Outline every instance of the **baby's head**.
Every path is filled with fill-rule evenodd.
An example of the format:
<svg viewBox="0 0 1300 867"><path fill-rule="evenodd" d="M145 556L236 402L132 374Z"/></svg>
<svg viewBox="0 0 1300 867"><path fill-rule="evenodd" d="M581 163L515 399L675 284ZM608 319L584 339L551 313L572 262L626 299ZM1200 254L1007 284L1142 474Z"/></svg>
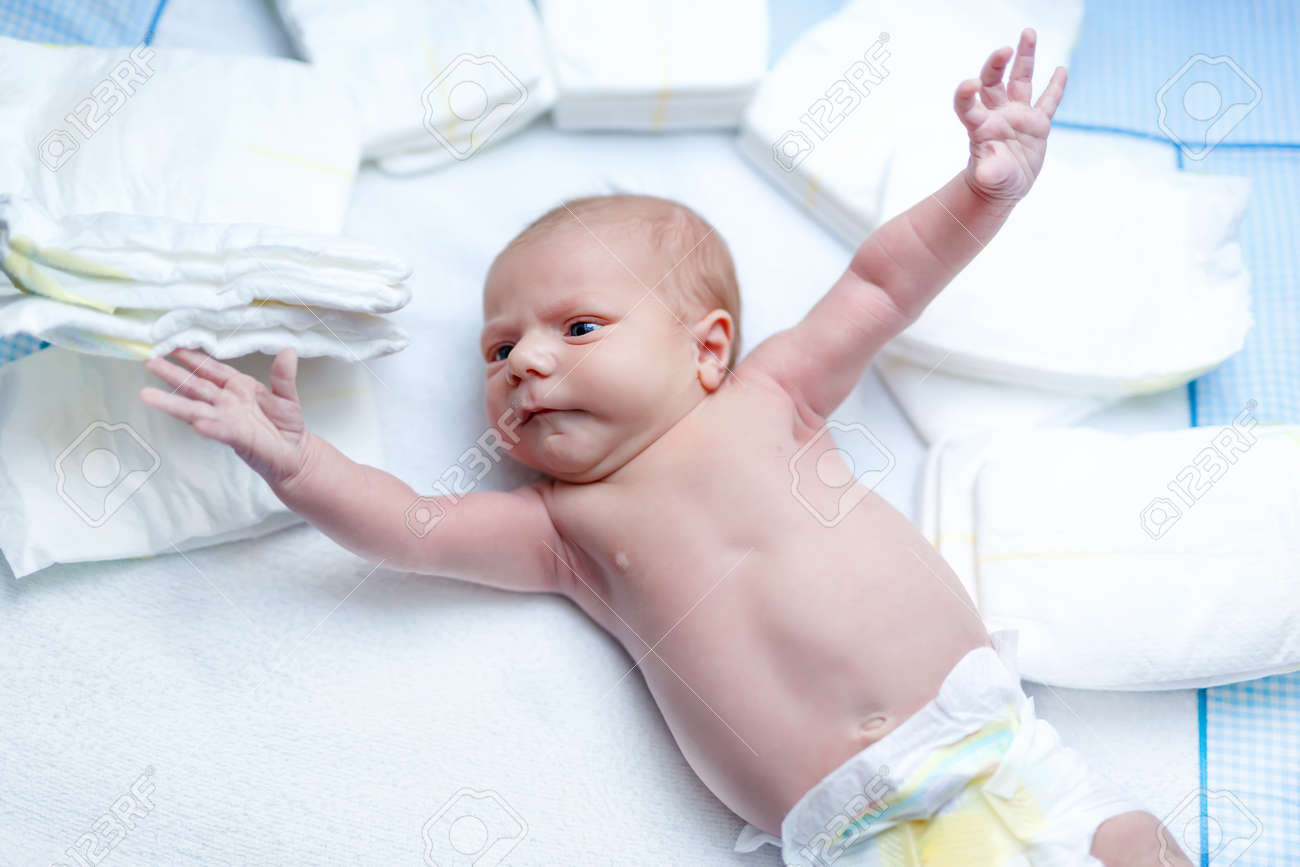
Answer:
<svg viewBox="0 0 1300 867"><path fill-rule="evenodd" d="M609 475L657 439L723 382L737 355L740 300L734 266L726 244L706 221L678 202L642 195L609 195L567 201L530 224L498 254L487 274L484 290L484 328L480 344L486 363L486 405L490 421L519 437L510 454L519 461L564 481L587 482Z"/></svg>

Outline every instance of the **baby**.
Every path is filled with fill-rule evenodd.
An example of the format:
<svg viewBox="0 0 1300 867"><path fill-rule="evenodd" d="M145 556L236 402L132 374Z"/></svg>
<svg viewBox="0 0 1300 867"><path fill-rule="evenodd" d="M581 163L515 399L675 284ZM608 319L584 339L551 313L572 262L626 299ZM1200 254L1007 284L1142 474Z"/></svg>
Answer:
<svg viewBox="0 0 1300 867"><path fill-rule="evenodd" d="M824 429L829 415L857 384L877 349L907 326L997 231L1040 172L1053 114L1065 90L1065 69L1058 68L1036 103L1030 104L1035 33L1026 28L1005 85L1010 46L992 53L979 76L957 87L954 108L970 137L970 162L936 193L879 228L857 250L846 272L800 323L765 340L736 365L739 293L728 247L702 219L681 204L645 196L594 197L564 204L530 225L497 256L485 278L482 338L488 418L514 458L545 473L545 480L511 491L424 498L389 473L355 463L304 427L295 390L296 356L288 349L274 360L269 387L193 349L173 353L191 372L159 358L146 365L175 391L145 388L141 399L235 449L287 505L352 552L400 569L567 597L618 639L635 660L687 761L719 799L749 823L736 848L776 843L788 864L1155 864L1189 864L1153 817L1110 789L1035 714L1014 673L1013 645L1002 636L989 637L955 574L898 511L856 483ZM407 515L416 503L440 517L426 533L408 530Z"/></svg>

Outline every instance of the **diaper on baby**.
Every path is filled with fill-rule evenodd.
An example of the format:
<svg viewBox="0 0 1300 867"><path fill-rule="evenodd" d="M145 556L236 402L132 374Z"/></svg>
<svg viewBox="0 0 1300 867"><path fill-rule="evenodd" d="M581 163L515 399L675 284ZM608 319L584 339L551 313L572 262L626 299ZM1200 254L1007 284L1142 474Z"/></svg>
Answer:
<svg viewBox="0 0 1300 867"><path fill-rule="evenodd" d="M1089 853L1096 828L1108 817L1142 808L1088 768L1076 752L1061 745L1053 726L1035 716L1033 702L1022 691L1014 666L1014 632L994 634L995 649L979 648L963 657L944 680L937 697L878 742L851 758L803 796L783 820L781 840L748 825L735 843L737 851L751 851L766 843L781 846L784 863L793 867L904 867L908 865L1098 865Z"/></svg>

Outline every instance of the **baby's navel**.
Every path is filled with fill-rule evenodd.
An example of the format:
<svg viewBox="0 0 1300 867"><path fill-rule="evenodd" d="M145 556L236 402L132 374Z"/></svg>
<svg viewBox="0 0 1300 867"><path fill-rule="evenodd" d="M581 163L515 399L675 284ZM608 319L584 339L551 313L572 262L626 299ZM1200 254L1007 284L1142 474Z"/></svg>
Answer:
<svg viewBox="0 0 1300 867"><path fill-rule="evenodd" d="M621 571L626 572L629 566L630 562L628 555L624 552L620 551L615 554L614 561L617 568Z"/></svg>
<svg viewBox="0 0 1300 867"><path fill-rule="evenodd" d="M864 746L873 743L883 737L889 719L886 714L874 714L862 720L859 725L859 736L862 740Z"/></svg>

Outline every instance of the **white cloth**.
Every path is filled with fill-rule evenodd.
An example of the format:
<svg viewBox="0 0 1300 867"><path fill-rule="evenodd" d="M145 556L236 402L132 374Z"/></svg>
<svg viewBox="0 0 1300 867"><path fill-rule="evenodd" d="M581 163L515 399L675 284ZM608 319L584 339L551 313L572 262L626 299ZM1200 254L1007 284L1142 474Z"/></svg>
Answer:
<svg viewBox="0 0 1300 867"><path fill-rule="evenodd" d="M321 74L302 63L277 59L140 47L111 49L39 44L0 37L0 192L33 197L56 215L118 211L213 223L254 222L326 234L337 233L344 219L359 156L359 126L350 105L342 104Z"/></svg>
<svg viewBox="0 0 1300 867"><path fill-rule="evenodd" d="M1300 519L1300 428L1255 426L1244 412L1240 422L1222 429L1201 428L1126 436L1081 429L1041 430L956 439L933 449L922 486L923 529L967 587L990 629L1013 628L1019 631L1021 670L1028 679L1060 686L1090 689L1167 689L1203 687L1264 676L1300 667L1300 601L1296 533Z"/></svg>
<svg viewBox="0 0 1300 867"><path fill-rule="evenodd" d="M360 242L251 224L194 224L158 217L105 213L55 218L31 200L0 195L0 265L25 297L15 288L9 298L0 287L0 336L24 332L65 347L117 357L146 358L166 354L178 346L200 347L221 358L294 347L302 357L327 355L358 361L402 349L408 342L405 333L390 321L365 311L391 312L409 301L410 291L401 283L411 271L394 253Z"/></svg>
<svg viewBox="0 0 1300 867"><path fill-rule="evenodd" d="M1178 171L1168 166L1168 147L1099 133L1055 130L1040 177L997 234L929 305L919 319L889 345L888 351L924 368L939 364L944 372L1076 394L1119 395L1160 391L1186 383L1238 351L1251 324L1249 280L1235 235L1249 196L1249 179ZM891 166L884 210L886 217L900 213L939 187L966 160L964 142L929 140L898 154Z"/></svg>
<svg viewBox="0 0 1300 867"><path fill-rule="evenodd" d="M998 46L1015 43L1023 27L1034 26L1038 34L1034 92L1039 93L1057 65L1066 66L1082 20L1083 0L1008 0L976 6L939 0L886 4L868 0L854 0L802 36L763 81L742 120L740 146L756 167L849 244L856 246L879 224L886 173L892 159L924 141L939 138L964 140L965 130L951 108L957 83L977 75L987 55ZM944 167L949 177L965 164L965 157Z"/></svg>
<svg viewBox="0 0 1300 867"><path fill-rule="evenodd" d="M470 156L488 142L504 139L552 107L554 92L538 15L529 0L476 0L473 4L451 0L379 0L360 4L346 0L276 0L276 6L300 54L330 77L335 95L354 105L361 118L364 157L378 161L385 170L402 173L426 170Z"/></svg>
<svg viewBox="0 0 1300 867"><path fill-rule="evenodd" d="M738 126L743 109L767 69L769 33L767 3L762 0L636 0L614 3L597 0L540 0L539 7L554 69L558 94L554 110L555 126L564 129L622 129L652 131Z"/></svg>
<svg viewBox="0 0 1300 867"><path fill-rule="evenodd" d="M228 446L197 436L189 425L141 404L137 393L144 386L161 384L137 362L88 356L53 347L0 367L0 550L17 578L53 564L133 557L191 549L233 539L255 537L302 521L283 506L263 480L244 465ZM299 366L298 389L307 426L361 462L383 460L378 421L369 385L370 373L359 365L319 358ZM266 381L271 359L261 355L234 360L231 364Z"/></svg>
<svg viewBox="0 0 1300 867"><path fill-rule="evenodd" d="M802 797L783 819L780 840L747 825L734 848L748 852L767 842L781 847L784 865L814 867L832 863L855 867L878 867L921 860L948 863L1050 865L1099 865L1089 852L1096 829L1107 818L1143 807L1089 767L1075 750L1062 745L1053 726L1036 715L1033 701L1024 694L1015 671L1015 633L996 633L993 647L976 648L964 656L946 676L935 698L881 739L839 766Z"/></svg>

